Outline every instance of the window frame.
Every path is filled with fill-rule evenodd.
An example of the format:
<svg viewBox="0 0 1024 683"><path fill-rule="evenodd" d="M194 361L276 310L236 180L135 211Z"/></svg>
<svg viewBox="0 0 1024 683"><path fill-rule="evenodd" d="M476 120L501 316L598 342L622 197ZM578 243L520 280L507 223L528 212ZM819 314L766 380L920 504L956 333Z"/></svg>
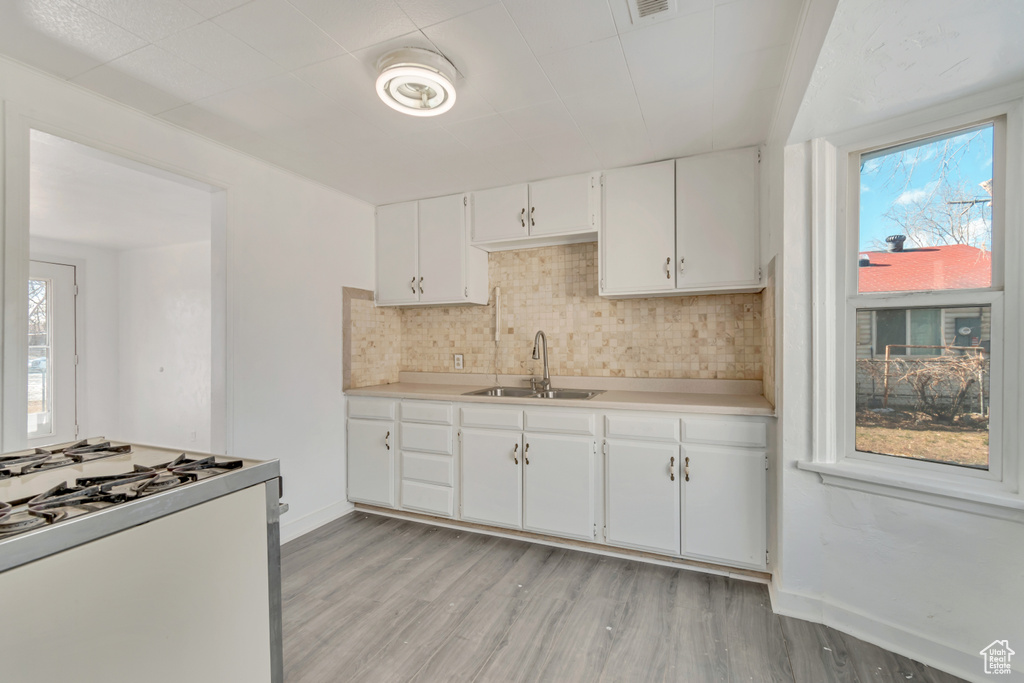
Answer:
<svg viewBox="0 0 1024 683"><path fill-rule="evenodd" d="M994 92L942 105L807 143L807 189L809 200L812 357L811 362L812 459L797 461L798 468L819 474L824 484L1010 520L1024 522L1024 502L1020 446L1020 410L1024 403L1024 350L1021 343L1024 313L1024 189L1024 100ZM922 292L848 294L856 291L859 219L859 154L974 126L991 120L998 122L993 141L993 176L1005 179L993 188L993 277L991 288ZM856 308L962 307L992 305L990 392L990 469L986 471L952 465L857 452L854 448L856 349Z"/></svg>
<svg viewBox="0 0 1024 683"><path fill-rule="evenodd" d="M854 334L857 310L908 309L924 307L991 306L992 323L990 365L990 396L1003 397L1004 336L1003 332L1004 302L1006 187L1005 151L1006 147L1006 116L988 116L965 124L940 127L928 133L878 140L859 148L845 150L846 176L837 187L846 189L846 209L844 219L836 225L842 230L842 239L837 246L841 258L842 278L837 284L837 307L844 311L840 319L847 321L839 335L840 349L838 374L843 379L837 402L838 460L852 460L903 468L941 478L966 478L994 482L1003 481L1003 430L1004 400L991 401L989 412L989 467L984 470L931 461L858 451L855 445L856 395L856 351ZM858 267L860 220L861 155L898 145L925 143L930 139L955 131L989 124L993 125L992 280L989 288L862 293L858 291Z"/></svg>

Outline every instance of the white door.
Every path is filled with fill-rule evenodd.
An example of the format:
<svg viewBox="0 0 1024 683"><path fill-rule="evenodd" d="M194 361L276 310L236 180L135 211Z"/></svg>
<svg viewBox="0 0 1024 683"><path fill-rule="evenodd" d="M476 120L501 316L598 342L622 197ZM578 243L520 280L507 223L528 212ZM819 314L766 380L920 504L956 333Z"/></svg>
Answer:
<svg viewBox="0 0 1024 683"><path fill-rule="evenodd" d="M702 446L684 445L682 449L683 461L682 554L724 563L745 565L760 568L765 567L766 535L766 476L764 452ZM686 482L685 467L690 471Z"/></svg>
<svg viewBox="0 0 1024 683"><path fill-rule="evenodd" d="M70 441L77 437L76 374L77 370L76 329L76 270L74 266L36 261L31 261L28 288L28 405L27 444L31 447Z"/></svg>
<svg viewBox="0 0 1024 683"><path fill-rule="evenodd" d="M390 507L394 507L395 501L394 471L396 435L394 422L348 419L348 500Z"/></svg>
<svg viewBox="0 0 1024 683"><path fill-rule="evenodd" d="M759 251L759 161L756 147L682 158L676 161L676 200L677 280L679 289L750 284L757 284Z"/></svg>
<svg viewBox="0 0 1024 683"><path fill-rule="evenodd" d="M493 430L462 430L461 480L462 520L515 528L521 528L521 514L522 486L521 473L523 452L522 433Z"/></svg>
<svg viewBox="0 0 1024 683"><path fill-rule="evenodd" d="M674 161L666 161L605 172L602 196L603 222L601 228L600 252L601 294L623 294L665 291L675 289L675 269L672 264L675 257L675 202Z"/></svg>
<svg viewBox="0 0 1024 683"><path fill-rule="evenodd" d="M417 202L381 206L377 209L376 226L376 262L377 282L376 299L378 303L394 304L415 302L419 300L418 283Z"/></svg>
<svg viewBox="0 0 1024 683"><path fill-rule="evenodd" d="M594 540L594 440L587 437L557 436L526 433L524 437L524 527L537 532Z"/></svg>
<svg viewBox="0 0 1024 683"><path fill-rule="evenodd" d="M461 301L466 298L464 278L466 241L465 224L466 208L464 202L465 195L460 194L419 201L419 278L417 284L421 302L446 302Z"/></svg>
<svg viewBox="0 0 1024 683"><path fill-rule="evenodd" d="M527 185L523 184L476 192L472 195L472 231L474 244L525 237L529 235L529 223L527 215L529 208L529 202Z"/></svg>
<svg viewBox="0 0 1024 683"><path fill-rule="evenodd" d="M536 182L529 184L530 209L528 213L530 235L535 236L596 230L596 217L592 211L590 202L592 175L583 174ZM595 187L594 194L598 193Z"/></svg>
<svg viewBox="0 0 1024 683"><path fill-rule="evenodd" d="M676 555L680 549L680 519L679 445L668 444L607 440L606 468L607 540L611 544ZM677 475L671 475L674 467Z"/></svg>

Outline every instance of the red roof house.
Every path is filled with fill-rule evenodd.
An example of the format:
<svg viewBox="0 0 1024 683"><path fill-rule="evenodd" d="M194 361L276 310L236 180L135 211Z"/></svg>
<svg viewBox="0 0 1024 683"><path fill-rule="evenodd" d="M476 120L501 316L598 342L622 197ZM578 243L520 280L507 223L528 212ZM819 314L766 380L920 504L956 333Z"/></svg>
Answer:
<svg viewBox="0 0 1024 683"><path fill-rule="evenodd" d="M859 283L859 292L923 291L927 290L983 288L990 286L992 269L991 252L971 246L960 244L906 249L900 251L860 252Z"/></svg>

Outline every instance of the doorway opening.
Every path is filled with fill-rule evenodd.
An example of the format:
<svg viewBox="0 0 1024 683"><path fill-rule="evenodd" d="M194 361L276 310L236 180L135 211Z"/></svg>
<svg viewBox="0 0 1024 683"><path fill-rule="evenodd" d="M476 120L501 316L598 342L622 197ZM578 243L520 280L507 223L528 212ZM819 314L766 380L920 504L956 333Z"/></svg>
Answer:
<svg viewBox="0 0 1024 683"><path fill-rule="evenodd" d="M90 436L204 452L224 453L224 351L225 347L224 192L219 188L32 128L29 132L29 296L25 446L40 446Z"/></svg>

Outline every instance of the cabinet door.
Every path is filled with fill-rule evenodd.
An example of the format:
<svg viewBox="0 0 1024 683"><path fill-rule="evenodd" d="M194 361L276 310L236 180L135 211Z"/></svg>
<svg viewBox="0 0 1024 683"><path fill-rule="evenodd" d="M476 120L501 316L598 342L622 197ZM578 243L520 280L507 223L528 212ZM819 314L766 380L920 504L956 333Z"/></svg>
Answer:
<svg viewBox="0 0 1024 683"><path fill-rule="evenodd" d="M525 433L524 438L524 527L536 532L594 540L594 442L591 438Z"/></svg>
<svg viewBox="0 0 1024 683"><path fill-rule="evenodd" d="M530 183L529 188L530 207L528 212L529 234L535 236L596 230L596 218L591 209L591 175L583 174Z"/></svg>
<svg viewBox="0 0 1024 683"><path fill-rule="evenodd" d="M679 446L675 444L662 444L607 440L606 468L607 540L611 544L675 555L680 553L680 517ZM674 465L677 475L674 479L670 471Z"/></svg>
<svg viewBox="0 0 1024 683"><path fill-rule="evenodd" d="M527 185L523 184L482 191L473 193L472 208L472 225L473 243L478 243L519 238L529 236L529 224L527 214L529 210Z"/></svg>
<svg viewBox="0 0 1024 683"><path fill-rule="evenodd" d="M682 543L682 554L732 565L737 564L760 568L765 567L766 535L766 477L764 452L701 446L683 445L683 468ZM689 481L685 480L685 467L689 469Z"/></svg>
<svg viewBox="0 0 1024 683"><path fill-rule="evenodd" d="M465 263L465 214L464 195L460 194L419 201L419 279L417 283L421 302L446 302L461 301L465 299L464 283Z"/></svg>
<svg viewBox="0 0 1024 683"><path fill-rule="evenodd" d="M395 505L394 482L394 460L396 437L395 423L388 421L375 421L355 419L348 419L348 448L347 452L348 472L348 500L391 507Z"/></svg>
<svg viewBox="0 0 1024 683"><path fill-rule="evenodd" d="M675 204L674 161L656 163L605 172L602 196L603 217L600 244L601 294L624 294L665 291L675 289L675 269L672 264L675 257Z"/></svg>
<svg viewBox="0 0 1024 683"><path fill-rule="evenodd" d="M755 147L683 158L676 161L676 225L678 289L754 284L758 282L759 236L759 173L758 152Z"/></svg>
<svg viewBox="0 0 1024 683"><path fill-rule="evenodd" d="M418 277L417 266L417 202L404 203L378 207L376 219L376 267L377 279L376 302L391 304L416 302L420 299L415 284Z"/></svg>
<svg viewBox="0 0 1024 683"><path fill-rule="evenodd" d="M518 432L507 432L484 430L462 430L461 480L462 512L461 519L506 527L521 528L522 460L522 434Z"/></svg>

